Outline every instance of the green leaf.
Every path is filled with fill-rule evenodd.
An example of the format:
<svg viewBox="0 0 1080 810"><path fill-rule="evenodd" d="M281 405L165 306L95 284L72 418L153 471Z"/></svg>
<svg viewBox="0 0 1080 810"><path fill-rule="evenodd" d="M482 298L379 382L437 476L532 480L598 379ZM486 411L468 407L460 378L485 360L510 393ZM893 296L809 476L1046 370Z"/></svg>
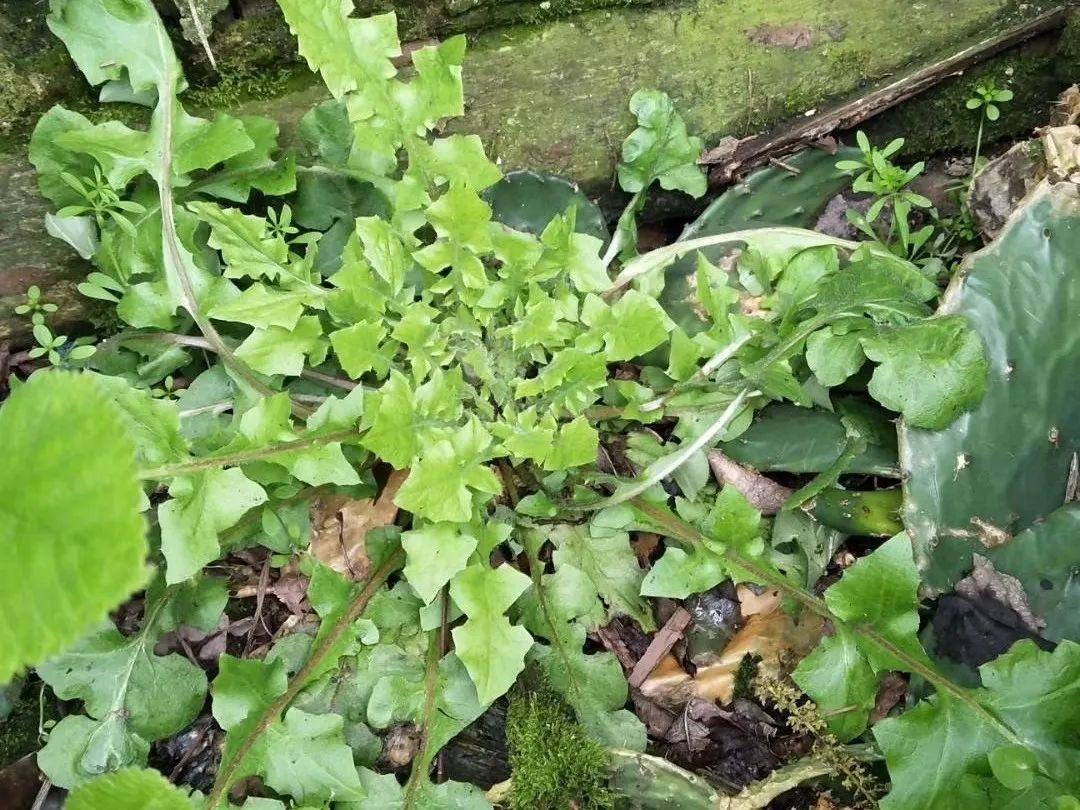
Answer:
<svg viewBox="0 0 1080 810"><path fill-rule="evenodd" d="M402 573L426 605L431 603L445 584L456 574L464 568L477 545L477 539L461 529L460 525L452 523L437 523L402 533L401 543L407 554L407 562Z"/></svg>
<svg viewBox="0 0 1080 810"><path fill-rule="evenodd" d="M291 424L291 402L287 394L280 393L259 400L256 405L244 412L239 421L239 435L225 448L225 452L232 452L292 441L299 438ZM269 458L268 462L282 467L303 482L313 486L321 486L332 483L347 486L360 483L360 478L353 467L344 456L340 442L331 442L306 449L276 454Z"/></svg>
<svg viewBox="0 0 1080 810"><path fill-rule="evenodd" d="M809 337L806 344L806 361L820 383L826 387L834 387L842 384L861 369L866 359L862 344L864 333L855 330L839 333L833 328L827 327L816 332Z"/></svg>
<svg viewBox="0 0 1080 810"><path fill-rule="evenodd" d="M159 773L153 770L125 769L95 779L76 788L70 795L65 805L68 810L192 810L192 803L186 794L172 785Z"/></svg>
<svg viewBox="0 0 1080 810"><path fill-rule="evenodd" d="M0 682L6 682L13 674L63 649L99 623L146 580L145 524L139 513L143 496L136 477L135 451L121 418L92 377L56 371L42 371L15 391L0 410L0 491L14 494L0 502L0 542L5 562L0 571L0 610L6 618L0 625Z"/></svg>
<svg viewBox="0 0 1080 810"><path fill-rule="evenodd" d="M74 778L79 782L91 776L126 766L143 764L150 742L167 737L181 730L196 717L203 703L206 691L206 677L201 670L181 655L155 656L153 650L156 635L152 623L136 636L126 640L111 624L86 637L60 655L39 665L38 673L62 700L83 700L87 713L94 722L81 725L76 738L60 737L55 744L51 739L48 748L69 746L70 774L56 774L65 781Z"/></svg>
<svg viewBox="0 0 1080 810"><path fill-rule="evenodd" d="M307 305L313 305L313 294L307 290L281 290L268 287L261 283L255 282L237 297L215 307L208 313L210 317L220 320L242 323L264 330L274 327L286 330L294 330Z"/></svg>
<svg viewBox="0 0 1080 810"><path fill-rule="evenodd" d="M706 592L728 578L728 570L722 558L713 552L699 545L692 546L689 552L669 544L660 559L655 562L642 581L641 592L642 596L684 599L693 594Z"/></svg>
<svg viewBox="0 0 1080 810"><path fill-rule="evenodd" d="M275 282L291 274L288 268L288 246L280 236L273 236L268 233L268 224L265 218L243 214L239 209L224 209L212 202L191 202L186 205L189 210L211 227L210 247L220 250L226 263L225 276L231 278L265 278Z"/></svg>
<svg viewBox="0 0 1080 810"><path fill-rule="evenodd" d="M253 145L249 150L237 154L224 161L221 172L199 183L199 190L203 193L241 204L247 202L253 189L268 195L286 195L296 190L296 170L295 157L289 152L277 160L272 156L276 150L279 130L277 123L270 119L257 116L244 116L239 118L247 137Z"/></svg>
<svg viewBox="0 0 1080 810"><path fill-rule="evenodd" d="M87 128L59 134L55 142L60 147L87 154L94 158L102 170L108 183L113 189L122 190L136 177L150 169L149 156L150 138L147 132L132 129L117 121L107 121Z"/></svg>
<svg viewBox="0 0 1080 810"><path fill-rule="evenodd" d="M345 742L342 716L334 714L313 715L292 707L285 714L282 722L271 726L266 733L264 781L275 791L292 796L297 802L362 801L366 795L353 762L352 751Z"/></svg>
<svg viewBox="0 0 1080 810"><path fill-rule="evenodd" d="M386 328L377 322L359 322L348 327L330 333L329 338L334 351L342 367L351 379L358 379L370 371L374 371L378 378L385 377L388 372L393 353L382 345L387 336Z"/></svg>
<svg viewBox="0 0 1080 810"><path fill-rule="evenodd" d="M413 464L408 478L396 495L394 503L403 509L433 522L467 522L472 515L474 494L491 496L501 493L501 485L497 476L484 462L490 457L491 436L474 417L469 423L453 432L449 437L424 448L422 456Z"/></svg>
<svg viewBox="0 0 1080 810"><path fill-rule="evenodd" d="M162 550L167 563L166 578L170 584L181 582L193 576L207 564L217 559L220 554L218 538L221 532L235 524L248 510L265 502L268 498L262 487L248 479L239 468L209 470L173 479L169 492L172 498L158 508Z"/></svg>
<svg viewBox="0 0 1080 810"><path fill-rule="evenodd" d="M529 586L529 578L509 565L491 569L485 564L477 564L465 569L454 577L450 585L450 596L469 618L466 623L452 630L457 655L465 665L475 685L480 703L486 706L502 695L511 687L524 666L524 657L533 644L531 636L524 627L512 625L505 615L506 611Z"/></svg>
<svg viewBox="0 0 1080 810"><path fill-rule="evenodd" d="M668 333L674 326L655 299L631 288L609 309L596 299L586 302L582 318L604 341L606 359L610 362L631 360L647 353L666 342Z"/></svg>
<svg viewBox="0 0 1080 810"><path fill-rule="evenodd" d="M892 790L882 801L883 808L982 808L988 806L984 792L994 792L997 780L988 774L993 770L991 756L1001 765L998 749L1014 746L969 703L947 694L941 693L897 717L887 719L874 727L874 735L885 756L892 780ZM984 688L968 692L976 703L1010 725L1022 742L1025 749L1036 757L1041 775L1055 783L1056 795L1075 794L1080 787L1077 768L1080 758L1072 732L1078 721L1080 678L1080 646L1065 641L1052 652L1041 651L1032 641L1019 641L1008 653L980 668Z"/></svg>
<svg viewBox="0 0 1080 810"><path fill-rule="evenodd" d="M681 190L694 197L701 197L707 188L705 174L697 162L702 152L702 142L700 138L688 136L684 122L665 93L652 90L639 90L631 97L630 110L637 118L639 127L624 141L618 173L620 184L624 190L632 193L645 190L656 180L666 190Z"/></svg>
<svg viewBox="0 0 1080 810"><path fill-rule="evenodd" d="M569 564L563 564L552 574L543 575L540 583L521 599L522 621L531 632L547 640L548 644L535 644L529 656L543 669L547 683L564 697L587 732L605 746L644 751L646 739L644 726L632 713L624 708L628 695L628 688L620 665L611 652L583 653L587 633L606 623L605 612L591 580L581 571Z"/></svg>
<svg viewBox="0 0 1080 810"><path fill-rule="evenodd" d="M647 631L656 628L648 603L640 596L644 574L630 545L629 533L601 526L595 522L589 526L556 526L550 531L550 538L555 546L554 559L557 568L566 565L572 566L582 572L593 584L594 589L607 606L611 617L622 614L633 618Z"/></svg>
<svg viewBox="0 0 1080 810"><path fill-rule="evenodd" d="M831 613L848 626L838 626L834 636L825 639L813 653L802 661L791 677L826 712L848 707L855 708L830 716L830 727L842 740L852 739L864 730L876 696L877 678L883 671L911 671L904 662L864 635L855 635L851 630L864 627L873 629L879 636L919 662L929 663L917 637L919 626L917 590L919 583L910 541L903 533L893 538L846 570L841 580L826 591L825 600Z"/></svg>
<svg viewBox="0 0 1080 810"><path fill-rule="evenodd" d="M317 365L324 359L328 349L327 341L322 337L322 326L317 316L302 316L291 330L275 326L264 329L257 329L236 349L235 354L257 372L270 375L300 376L305 366L305 358L313 365Z"/></svg>
<svg viewBox="0 0 1080 810"><path fill-rule="evenodd" d="M366 90L369 84L378 85L397 74L391 60L401 54L397 33L397 20L393 13L378 15L364 19L352 19L347 17L353 4L347 0L279 0L282 11L299 44L299 51L313 71L320 72L331 94L337 99L355 90Z"/></svg>
<svg viewBox="0 0 1080 810"><path fill-rule="evenodd" d="M911 426L929 429L943 429L963 413L975 407L986 391L988 366L982 340L970 327L963 316L948 316L928 320L897 329L884 331L863 340L863 348L869 358L880 364L871 379L869 389L872 396L887 407L900 412Z"/></svg>
<svg viewBox="0 0 1080 810"><path fill-rule="evenodd" d="M561 427L548 456L543 462L546 470L562 470L595 463L599 444L599 435L596 429L592 427L583 415Z"/></svg>
<svg viewBox="0 0 1080 810"><path fill-rule="evenodd" d="M460 372L436 372L432 378L414 391L406 377L394 369L385 383L372 397L374 405L366 411L363 425L366 431L361 439L362 445L399 470L408 467L419 453L423 445L432 443L448 435L450 427L459 421L462 411L461 391L462 379Z"/></svg>
<svg viewBox="0 0 1080 810"><path fill-rule="evenodd" d="M599 293L607 290L611 283L601 256L603 242L598 237L578 232L576 228L576 209L571 207L567 212L552 219L544 229L540 236L543 251L533 274L539 279L566 273L578 291L584 293Z"/></svg>
<svg viewBox="0 0 1080 810"><path fill-rule="evenodd" d="M169 38L150 0L62 0L53 4L47 20L50 30L64 41L72 58L91 84L96 86L109 81L126 81L135 93L164 89L170 94L180 76L179 66Z"/></svg>

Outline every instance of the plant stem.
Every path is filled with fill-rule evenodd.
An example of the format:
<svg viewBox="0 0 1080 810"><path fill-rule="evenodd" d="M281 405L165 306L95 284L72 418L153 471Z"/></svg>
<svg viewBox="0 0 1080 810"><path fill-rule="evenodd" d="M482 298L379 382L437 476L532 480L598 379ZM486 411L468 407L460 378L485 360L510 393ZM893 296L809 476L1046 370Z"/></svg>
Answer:
<svg viewBox="0 0 1080 810"><path fill-rule="evenodd" d="M404 563L404 552L399 548L375 571L349 608L337 621L323 639L313 649L306 662L290 681L285 691L265 708L235 749L235 755L222 763L205 805L212 810L220 805L231 785L232 780L257 740L281 715L304 687L330 651L335 647L354 622L360 618L371 600L393 572Z"/></svg>
<svg viewBox="0 0 1080 810"><path fill-rule="evenodd" d="M759 393L747 385L739 392L717 420L693 441L681 445L678 451L662 460L662 464L645 477L633 482L624 489L620 487L609 497L586 504L572 504L567 508L577 511L594 511L617 505L633 499L670 475L680 467L695 453L701 449L729 426L734 419L742 410L747 400Z"/></svg>
<svg viewBox="0 0 1080 810"><path fill-rule="evenodd" d="M215 468L238 465L279 455L320 446L349 439L358 435L355 429L350 428L330 433L298 438L294 440L271 444L234 453L203 457L186 462L141 470L138 475L141 480L158 480Z"/></svg>
<svg viewBox="0 0 1080 810"><path fill-rule="evenodd" d="M438 681L441 644L440 633L433 630L429 632L429 640L425 668L425 688L422 715L424 721L418 748L412 762L412 766L409 778L404 788L402 806L403 810L413 807L417 792L423 784L430 781L431 756L429 750L431 719L435 713L438 694Z"/></svg>
<svg viewBox="0 0 1080 810"><path fill-rule="evenodd" d="M718 245L745 242L771 234L780 236L797 237L807 240L807 246L833 245L851 251L861 247L861 243L830 237L816 232L798 228L786 227L745 230L681 241L649 252L630 261L605 293L605 297L609 297L628 285L635 279L661 267L693 251Z"/></svg>
<svg viewBox="0 0 1080 810"><path fill-rule="evenodd" d="M743 346L750 342L755 335L748 333L735 340L711 358L687 381L673 386L671 390L639 407L640 412L646 413L661 409L665 405L688 387L704 381L715 371L733 358Z"/></svg>
<svg viewBox="0 0 1080 810"><path fill-rule="evenodd" d="M985 110L980 117L980 122L977 135L976 145L969 184L969 194L973 187L978 170L978 165L981 155L981 147L984 131L984 127L986 119Z"/></svg>
<svg viewBox="0 0 1080 810"><path fill-rule="evenodd" d="M780 574L731 549L716 552L735 566L749 572L754 578L794 599L812 612L836 624L842 624L850 631L867 639L903 663L907 671L918 675L941 691L963 702L1011 744L1022 744L1021 740L1011 728L982 705L964 688L950 680L928 664L918 659L883 636L873 627L845 622L833 615L824 600L792 583ZM655 527L663 530L667 537L687 543L706 543L709 538L690 524L682 520L665 507L638 497L633 500L633 506L650 518Z"/></svg>
<svg viewBox="0 0 1080 810"><path fill-rule="evenodd" d="M602 259L602 264L605 270L610 266L624 245L623 243L624 231L622 224L626 218L635 216L642 205L644 189L635 193L620 216L616 228Z"/></svg>

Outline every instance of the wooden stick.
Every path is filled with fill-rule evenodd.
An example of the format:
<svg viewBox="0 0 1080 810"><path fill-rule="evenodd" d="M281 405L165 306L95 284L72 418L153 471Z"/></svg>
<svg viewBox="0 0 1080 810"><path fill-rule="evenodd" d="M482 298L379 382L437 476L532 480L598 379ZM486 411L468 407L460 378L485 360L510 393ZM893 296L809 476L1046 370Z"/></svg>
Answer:
<svg viewBox="0 0 1080 810"><path fill-rule="evenodd" d="M628 679L629 685L633 688L639 688L653 670L679 640L692 620L691 614L681 607L676 610L665 624L654 636L651 643L635 666Z"/></svg>
<svg viewBox="0 0 1080 810"><path fill-rule="evenodd" d="M776 133L764 133L733 142L729 139L703 155L699 163L711 167L710 180L711 185L725 185L747 170L820 141L835 131L849 129L884 111L897 105L1015 45L1063 26L1068 18L1069 8L1060 6L1001 34L987 39L836 108L814 116Z"/></svg>

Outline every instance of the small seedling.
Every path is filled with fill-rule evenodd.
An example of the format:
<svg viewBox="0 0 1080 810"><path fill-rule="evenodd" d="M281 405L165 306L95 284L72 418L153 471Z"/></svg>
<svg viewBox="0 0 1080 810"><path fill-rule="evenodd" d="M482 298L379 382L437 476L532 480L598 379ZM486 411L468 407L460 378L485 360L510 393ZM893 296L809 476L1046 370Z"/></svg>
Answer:
<svg viewBox="0 0 1080 810"><path fill-rule="evenodd" d="M45 302L42 298L40 288L36 285L31 285L26 292L27 299L26 303L15 307L14 312L19 315L29 315L33 318L38 315L51 314L57 311L57 305L52 303Z"/></svg>
<svg viewBox="0 0 1080 810"><path fill-rule="evenodd" d="M99 227L104 228L107 220L111 220L131 236L137 236L137 228L124 213L139 215L145 213L145 207L133 201L121 199L118 191L112 187L99 166L95 166L92 177L77 177L69 172L60 172L61 180L84 199L84 203L66 206L57 212L57 216L63 218L80 216L88 214L93 215Z"/></svg>
<svg viewBox="0 0 1080 810"><path fill-rule="evenodd" d="M875 198L865 216L855 211L848 211L849 220L872 239L879 240L879 235L873 226L887 211L892 217L886 219L885 245L901 255L914 259L933 234L933 225L927 225L915 232L911 230L910 217L914 209L933 211L933 203L924 196L913 191L909 186L924 172L925 164L922 160L906 170L889 160L902 149L905 140L901 138L895 139L881 150L873 146L861 130L857 135L857 142L863 159L837 162L837 169L856 175L851 188L856 192L871 194Z"/></svg>
<svg viewBox="0 0 1080 810"><path fill-rule="evenodd" d="M28 351L28 356L34 359L46 356L52 366L61 366L66 359L74 361L84 360L94 355L97 348L91 345L74 345L68 348L68 337L64 335L54 335L50 329L42 322L36 322L33 327L32 333L38 345Z"/></svg>
<svg viewBox="0 0 1080 810"><path fill-rule="evenodd" d="M967 110L979 111L980 119L972 172L972 181L980 169L981 153L985 124L989 122L995 122L1001 117L1000 105L1011 101L1014 96L1012 90L997 88L995 81L991 78L984 84L978 85L975 90L975 95L968 99L966 103Z"/></svg>

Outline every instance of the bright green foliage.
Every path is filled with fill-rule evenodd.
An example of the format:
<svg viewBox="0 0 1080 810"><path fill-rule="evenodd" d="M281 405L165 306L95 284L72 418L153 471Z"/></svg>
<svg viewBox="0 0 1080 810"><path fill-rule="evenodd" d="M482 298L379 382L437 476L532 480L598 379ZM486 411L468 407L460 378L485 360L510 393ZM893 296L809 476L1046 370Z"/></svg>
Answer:
<svg viewBox="0 0 1080 810"><path fill-rule="evenodd" d="M511 807L517 809L558 810L571 806L589 810L598 810L615 807L615 797L608 786L609 768L608 753L578 725L573 720L559 697L548 689L542 688L536 691L515 692L511 699L506 728L512 772Z"/></svg>
<svg viewBox="0 0 1080 810"><path fill-rule="evenodd" d="M481 703L489 703L508 690L524 666L524 657L532 645L531 635L524 627L511 624L505 612L529 586L528 577L506 564L492 570L484 565L475 565L466 569L454 578L450 586L450 595L468 617L468 621L452 631L458 656L465 665L476 686Z"/></svg>
<svg viewBox="0 0 1080 810"><path fill-rule="evenodd" d="M145 581L145 524L139 513L142 495L135 477L135 449L117 412L93 378L54 370L37 374L9 398L0 411L0 492L7 493L0 505L0 541L6 561L0 574L0 608L8 617L0 628L0 682L68 646L100 621Z"/></svg>
<svg viewBox="0 0 1080 810"><path fill-rule="evenodd" d="M980 668L984 687L971 693L973 705L942 693L898 717L889 719L875 727L874 734L885 755L893 781L893 789L881 804L887 808L979 808L1003 806L1042 805L1043 796L1075 795L1080 788L1077 767L1080 757L1075 735L1080 677L1080 646L1065 641L1053 653L1039 650L1033 642L1021 641L1000 658ZM1007 739L974 710L976 706L992 713L1014 728L1023 746L1037 760L1038 774L1032 774L1030 755L1015 756L1015 742ZM1017 771L1028 771L1027 778Z"/></svg>
<svg viewBox="0 0 1080 810"><path fill-rule="evenodd" d="M915 427L938 429L946 427L959 415L977 405L985 393L988 366L981 341L962 317L953 316L921 322L899 329L883 331L877 337L866 339L862 344L867 356L880 364L870 382L870 393L885 406L902 413L907 423Z"/></svg>
<svg viewBox="0 0 1080 810"><path fill-rule="evenodd" d="M514 684L530 659L576 714L575 739L641 750L645 728L628 710L623 670L609 652L586 652L588 635L619 614L656 629L647 594L687 595L727 578L773 583L821 569L824 546L798 543L805 559L773 553L762 518L731 486L714 495L705 453L714 442L734 440L770 400L839 411L843 446L796 452L828 484L850 469L894 466L879 429L857 430L860 441L883 452L850 452L853 414L826 391L881 357L872 391L909 415L924 406L895 398L889 375L950 373L939 385L954 412L973 403L981 345L958 327L943 341L961 354L930 353L914 338L939 291L928 274L881 245L859 247L800 230L752 235L731 274L694 256L695 325L676 324L658 301L659 280L642 276L614 290L609 269L618 252L633 253L634 218L651 186L703 194L700 148L664 94L646 90L631 100L639 124L624 146L619 180L635 195L607 252L593 211L574 192L510 222L499 210L501 172L474 135L442 135L444 119L462 114L463 37L415 50L408 75L393 67L401 50L393 14L354 20L349 0L280 0L307 64L322 75L333 97L303 118L299 154L278 150L276 124L256 117L197 119L183 109L181 69L151 0L55 0L49 20L89 80L108 98L135 98L153 110L146 132L56 109L41 119L30 148L42 191L59 208L51 229L96 265L82 292L112 303L129 329L90 355L41 332L44 353L93 367L107 396L85 397L49 421L65 438L62 452L23 428L43 407L18 412L19 391L0 416L18 462L46 446L48 462L81 467L48 471L48 500L28 499L34 513L49 512L30 571L68 552L72 497L83 507L104 496L78 486L83 468L130 497L122 514L107 503L95 514L109 525L109 575L85 565L69 580L94 593L111 576L124 578L83 617L82 633L136 586L144 555L136 476L153 482L164 570L147 593L147 618L128 639L107 627L41 668L57 693L84 700L88 715L71 715L53 729L40 763L56 784L76 785L91 775L146 761L150 742L176 730L199 710L206 682L183 658L152 654L161 634L188 624L210 632L226 599L221 586L198 575L223 552L257 543L299 559L319 626L282 637L263 659L220 658L212 713L226 733L212 805L248 776L297 805L477 808L489 805L473 787L429 781L437 752ZM859 568L829 594L855 666L902 668L907 658L867 645L868 622L882 621L889 643L909 644L914 588L888 545L877 556L891 564L887 583ZM366 582L354 582L303 556L315 496L377 497L388 466L408 473L392 495L396 524L366 532ZM684 490L679 510L704 534L699 548L669 548L647 579L629 543L643 513L621 502L641 492L658 499L668 478ZM636 441L625 456L646 469L641 480L617 483L597 473L603 434L628 422L653 423L668 415L679 419L664 445ZM403 723L419 728L421 743L406 784L374 771L386 732ZM578 509L597 509L592 486L611 482L616 492L588 522ZM74 636L19 655L12 668L59 649ZM851 680L853 702L874 685L864 671ZM103 541L92 532L76 544L101 559ZM860 592L896 595L870 611ZM297 193L258 212L248 201ZM107 435L124 448L81 444ZM524 542L531 579L515 558ZM71 420L93 416L87 431Z"/></svg>
<svg viewBox="0 0 1080 810"><path fill-rule="evenodd" d="M162 552L166 558L168 582L173 583L188 579L219 556L218 534L231 526L250 509L266 501L266 495L262 487L246 478L241 469L211 470L175 479L170 487L172 498L157 509L162 536Z"/></svg>
<svg viewBox="0 0 1080 810"><path fill-rule="evenodd" d="M826 591L825 598L831 612L845 623L837 626L835 634L824 639L815 651L802 662L793 674L794 681L826 712L846 708L831 719L830 728L842 740L852 739L864 730L876 696L878 675L891 670L910 671L910 666L879 645L853 633L851 627L872 627L889 644L919 662L927 660L918 641L918 577L912 558L910 540L904 535L898 535L847 570L841 580Z"/></svg>
<svg viewBox="0 0 1080 810"><path fill-rule="evenodd" d="M644 190L653 182L658 182L665 190L680 190L695 197L703 196L706 188L706 179L697 163L702 150L702 139L687 134L685 124L666 95L659 91L642 91L635 93L630 102L630 110L637 118L639 126L625 141L622 148L622 160L619 167L619 181L624 190L632 193Z"/></svg>
<svg viewBox="0 0 1080 810"><path fill-rule="evenodd" d="M643 575L630 544L629 534L620 528L611 528L595 520L588 526L559 526L552 529L548 537L555 547L554 558L557 567L572 566L585 575L607 607L609 616L623 614L635 619L644 629L649 630L655 626L648 604L640 596Z"/></svg>
<svg viewBox="0 0 1080 810"><path fill-rule="evenodd" d="M65 805L69 810L191 810L193 802L182 792L173 786L155 770L124 769L95 779L76 788L70 795Z"/></svg>

